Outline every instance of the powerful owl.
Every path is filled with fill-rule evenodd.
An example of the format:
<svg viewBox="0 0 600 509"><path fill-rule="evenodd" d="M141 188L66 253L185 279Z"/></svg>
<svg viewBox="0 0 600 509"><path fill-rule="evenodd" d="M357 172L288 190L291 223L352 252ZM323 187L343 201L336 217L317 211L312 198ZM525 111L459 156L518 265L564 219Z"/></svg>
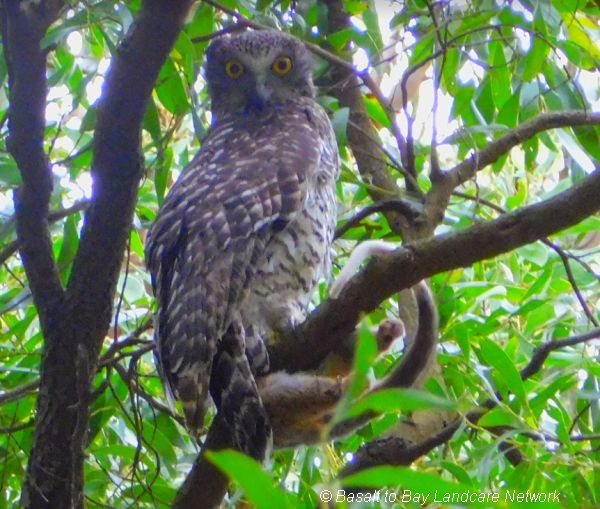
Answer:
<svg viewBox="0 0 600 509"><path fill-rule="evenodd" d="M158 366L169 396L180 399L189 429L196 434L201 430L210 395L230 428L237 448L261 461L266 455L272 439L269 421L257 391L255 379L268 372L267 338L277 337L277 332L304 319L309 300L320 278L329 272L330 252L335 223L335 183L339 168L338 153L334 134L326 113L315 101L310 54L302 42L286 34L271 30L246 32L214 39L207 51L205 74L211 101L212 125L199 151L171 189L151 229L146 246L147 261L158 306L156 329Z"/></svg>

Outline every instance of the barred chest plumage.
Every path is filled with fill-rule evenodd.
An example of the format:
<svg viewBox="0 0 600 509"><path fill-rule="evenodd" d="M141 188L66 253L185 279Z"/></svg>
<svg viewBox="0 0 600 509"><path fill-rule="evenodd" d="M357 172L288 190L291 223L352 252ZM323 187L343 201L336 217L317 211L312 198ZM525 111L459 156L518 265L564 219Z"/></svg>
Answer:
<svg viewBox="0 0 600 509"><path fill-rule="evenodd" d="M288 325L294 325L304 320L311 297L320 279L330 275L331 255L330 251L336 223L335 175L323 173L317 176L307 197L304 209L271 240L257 265L257 272L249 286L247 294L241 307L242 322L247 330L251 328L265 340L274 339L270 333Z"/></svg>

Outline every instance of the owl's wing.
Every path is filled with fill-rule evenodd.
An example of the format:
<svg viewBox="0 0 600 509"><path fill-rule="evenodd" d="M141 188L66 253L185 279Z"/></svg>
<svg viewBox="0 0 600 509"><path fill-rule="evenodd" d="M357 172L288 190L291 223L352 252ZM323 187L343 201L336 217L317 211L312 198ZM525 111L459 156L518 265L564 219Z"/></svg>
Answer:
<svg viewBox="0 0 600 509"><path fill-rule="evenodd" d="M157 336L159 365L168 389L182 401L188 425L196 432L202 428L213 360L218 342L230 325L249 281L253 277L257 261L271 238L301 211L311 187L324 171L331 171L325 178L335 178L337 155L329 121L322 110L308 112L301 107L278 116L278 121L239 127L228 121L214 127L203 143L202 149L170 192L151 230L147 244L146 255L158 304Z"/></svg>

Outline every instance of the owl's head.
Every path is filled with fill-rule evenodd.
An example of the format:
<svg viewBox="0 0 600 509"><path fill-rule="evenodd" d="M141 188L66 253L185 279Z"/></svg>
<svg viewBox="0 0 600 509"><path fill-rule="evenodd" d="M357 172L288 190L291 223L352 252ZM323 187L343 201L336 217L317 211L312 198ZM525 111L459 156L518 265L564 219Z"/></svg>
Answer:
<svg viewBox="0 0 600 509"><path fill-rule="evenodd" d="M208 48L205 70L211 101L212 114L220 117L225 114L237 112L258 112L277 104L303 97L314 97L314 89L312 81L312 59L310 53L302 42L287 34L272 30L248 31L231 36L223 36L214 40Z"/></svg>

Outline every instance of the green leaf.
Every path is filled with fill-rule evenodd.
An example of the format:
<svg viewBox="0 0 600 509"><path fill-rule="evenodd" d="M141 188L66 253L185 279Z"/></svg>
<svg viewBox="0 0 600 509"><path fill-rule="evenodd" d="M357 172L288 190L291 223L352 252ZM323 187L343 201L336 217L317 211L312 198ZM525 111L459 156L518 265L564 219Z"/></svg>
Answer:
<svg viewBox="0 0 600 509"><path fill-rule="evenodd" d="M497 116L496 121L498 124L502 124L510 128L516 127L520 108L520 89L518 89L507 99L506 99ZM496 100L496 104L498 104L498 100Z"/></svg>
<svg viewBox="0 0 600 509"><path fill-rule="evenodd" d="M520 179L516 182L517 186L517 192L507 197L506 201L506 205L509 210L514 210L519 207L525 204L528 195L527 192L527 186L523 179Z"/></svg>
<svg viewBox="0 0 600 509"><path fill-rule="evenodd" d="M97 108L94 106L90 106L87 110L82 119L80 127L80 132L93 131L95 128L97 117Z"/></svg>
<svg viewBox="0 0 600 509"><path fill-rule="evenodd" d="M491 85L492 95L496 107L500 110L505 103L511 98L511 74L506 61L503 44L495 41L490 43L490 54L492 67L489 73Z"/></svg>
<svg viewBox="0 0 600 509"><path fill-rule="evenodd" d="M229 477L240 485L249 501L258 509L274 509L290 507L294 507L292 497L276 486L276 482L263 470L262 466L252 459L239 452L230 450L216 452L212 451L206 451L207 458Z"/></svg>
<svg viewBox="0 0 600 509"><path fill-rule="evenodd" d="M79 243L79 239L77 226L78 214L75 214L68 217L65 222L63 233L61 249L57 259L57 265L62 268L63 283L66 283L69 274L70 264L76 254Z"/></svg>
<svg viewBox="0 0 600 509"><path fill-rule="evenodd" d="M380 488L388 486L401 486L400 495L407 498L400 498L399 502L408 503L415 500L416 496L420 495L420 501L423 501L423 497L428 496L427 502L433 502L436 495L442 498L444 494L458 494L469 492L468 487L448 482L433 474L414 471L408 468L384 466L368 469L344 478L344 485L350 487L354 486L362 488Z"/></svg>
<svg viewBox="0 0 600 509"><path fill-rule="evenodd" d="M180 115L187 112L190 106L185 86L181 76L170 57L165 63L160 71L157 83L156 92L160 102L164 105L167 110L176 115Z"/></svg>
<svg viewBox="0 0 600 509"><path fill-rule="evenodd" d="M332 125L334 129L338 143L343 145L347 143L347 127L349 116L349 108L345 107L335 111L331 119Z"/></svg>
<svg viewBox="0 0 600 509"><path fill-rule="evenodd" d="M353 29L345 29L332 34L327 36L327 40L336 51L340 52L345 49L352 38L354 34Z"/></svg>
<svg viewBox="0 0 600 509"><path fill-rule="evenodd" d="M525 260L535 264L540 267L545 266L547 262L549 254L548 250L543 244L539 243L535 243L533 244L529 244L517 249L517 254Z"/></svg>
<svg viewBox="0 0 600 509"><path fill-rule="evenodd" d="M457 481L465 485L470 486L475 484L467 472L460 466L452 462L448 461L442 461L441 463L442 467L452 474Z"/></svg>
<svg viewBox="0 0 600 509"><path fill-rule="evenodd" d="M432 408L448 410L452 410L456 409L456 403L424 391L412 389L406 389L394 388L390 389L381 390L371 393L360 399L348 409L347 416L351 417L359 415L367 411L374 411L378 413L403 412L410 412L417 409L428 408Z"/></svg>
<svg viewBox="0 0 600 509"><path fill-rule="evenodd" d="M11 187L18 187L22 182L21 175L17 165L13 157L7 153L4 152L0 152L0 184L2 188Z"/></svg>
<svg viewBox="0 0 600 509"><path fill-rule="evenodd" d="M475 96L475 103L479 112L483 115L486 124L491 124L494 118L495 108L490 77L486 75ZM485 127L485 125L481 127Z"/></svg>
<svg viewBox="0 0 600 509"><path fill-rule="evenodd" d="M573 11L567 14L563 17L566 27L570 42L580 47L579 52L588 55L592 61L596 61L596 67L600 61L600 50L597 39L598 35L598 25L597 20L593 20L586 16ZM588 30L596 33L596 40L593 40L588 33Z"/></svg>
<svg viewBox="0 0 600 509"><path fill-rule="evenodd" d="M504 351L496 343L486 338L480 343L480 351L483 358L487 364L495 368L501 376L506 386L517 398L525 407L526 399L526 392L520 374L512 361L508 357Z"/></svg>
<svg viewBox="0 0 600 509"><path fill-rule="evenodd" d="M344 9L348 14L353 15L359 15L365 11L368 7L367 2L359 0L344 0Z"/></svg>
<svg viewBox="0 0 600 509"><path fill-rule="evenodd" d="M143 124L143 128L150 134L153 141L156 147L159 148L161 146L162 136L158 111L154 98L150 98L144 115Z"/></svg>
<svg viewBox="0 0 600 509"><path fill-rule="evenodd" d="M191 38L205 36L215 31L214 9L211 5L204 3L200 3L194 13L193 19L186 25L185 30ZM207 46L207 43L203 44Z"/></svg>
<svg viewBox="0 0 600 509"><path fill-rule="evenodd" d="M461 88L457 84L457 75L459 68L459 64L461 64L460 53L456 48L450 48L446 53L444 61L444 65L442 73L442 83L448 92L449 92L456 97Z"/></svg>
<svg viewBox="0 0 600 509"><path fill-rule="evenodd" d="M544 37L546 33L544 20L539 10L536 13L533 29L540 33L531 36L533 41L530 50L527 54L523 62L523 66L524 68L522 77L523 81L530 81L542 71L549 53L550 48Z"/></svg>
<svg viewBox="0 0 600 509"><path fill-rule="evenodd" d="M388 128L391 126L391 122L386 112L377 99L373 97L363 96L363 101L366 107L368 113L372 120L384 127Z"/></svg>
<svg viewBox="0 0 600 509"><path fill-rule="evenodd" d="M516 428L520 428L520 423L513 414L500 407L496 407L488 412L479 419L478 425L482 427L508 426Z"/></svg>
<svg viewBox="0 0 600 509"><path fill-rule="evenodd" d="M600 160L600 129L595 126L582 126L573 128L573 130L579 142L587 152L593 159Z"/></svg>

